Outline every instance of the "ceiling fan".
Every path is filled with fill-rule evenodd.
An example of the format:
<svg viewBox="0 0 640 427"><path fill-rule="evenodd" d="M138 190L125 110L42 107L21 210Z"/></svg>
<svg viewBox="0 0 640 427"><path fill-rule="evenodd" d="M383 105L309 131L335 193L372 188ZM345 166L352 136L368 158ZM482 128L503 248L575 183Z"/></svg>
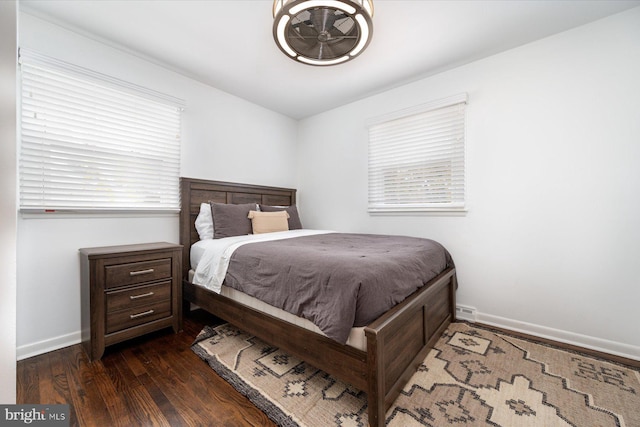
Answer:
<svg viewBox="0 0 640 427"><path fill-rule="evenodd" d="M274 39L279 47L288 57L305 64L321 66L340 64L353 59L361 53L368 45L372 37L372 27L373 5L372 0L275 0L273 8L274 19L273 30Z"/></svg>

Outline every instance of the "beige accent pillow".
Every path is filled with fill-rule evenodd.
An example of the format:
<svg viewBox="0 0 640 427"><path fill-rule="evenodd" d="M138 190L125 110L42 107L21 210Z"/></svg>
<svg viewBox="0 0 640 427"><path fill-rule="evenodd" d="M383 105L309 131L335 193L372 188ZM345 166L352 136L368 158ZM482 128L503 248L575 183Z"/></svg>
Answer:
<svg viewBox="0 0 640 427"><path fill-rule="evenodd" d="M253 233L257 234L289 230L288 222L289 214L285 211L272 212L250 211L248 217L252 223Z"/></svg>

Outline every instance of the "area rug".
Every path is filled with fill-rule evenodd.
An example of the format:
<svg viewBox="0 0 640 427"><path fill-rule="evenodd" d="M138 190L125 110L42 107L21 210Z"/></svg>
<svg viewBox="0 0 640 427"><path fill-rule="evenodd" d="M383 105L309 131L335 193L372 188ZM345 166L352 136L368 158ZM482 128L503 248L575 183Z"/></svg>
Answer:
<svg viewBox="0 0 640 427"><path fill-rule="evenodd" d="M625 366L513 337L464 323L453 323L446 331L386 414L386 425L391 426L509 426L640 427L640 372ZM337 426L368 426L366 394L228 324L215 327L204 327L191 348L222 377L279 425L316 427Z"/></svg>

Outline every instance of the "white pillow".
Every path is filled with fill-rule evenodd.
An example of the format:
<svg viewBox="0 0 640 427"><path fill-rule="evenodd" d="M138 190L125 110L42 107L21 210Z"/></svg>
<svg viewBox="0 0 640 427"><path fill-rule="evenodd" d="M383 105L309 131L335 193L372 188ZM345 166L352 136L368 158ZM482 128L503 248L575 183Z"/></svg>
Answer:
<svg viewBox="0 0 640 427"><path fill-rule="evenodd" d="M214 233L213 219L212 216L211 206L208 202L206 203L201 203L200 207L200 211L195 221L195 227L198 233L200 240L213 239Z"/></svg>

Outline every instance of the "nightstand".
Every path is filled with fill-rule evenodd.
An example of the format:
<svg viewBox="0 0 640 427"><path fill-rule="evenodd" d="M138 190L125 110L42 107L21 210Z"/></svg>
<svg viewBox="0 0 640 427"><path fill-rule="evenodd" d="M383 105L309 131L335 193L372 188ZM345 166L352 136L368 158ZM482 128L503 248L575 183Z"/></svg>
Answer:
<svg viewBox="0 0 640 427"><path fill-rule="evenodd" d="M96 360L102 357L105 347L126 340L157 330L170 327L177 333L182 328L181 275L182 245L160 242L155 243L89 248L80 249L81 265L81 315L82 341L90 360Z"/></svg>

